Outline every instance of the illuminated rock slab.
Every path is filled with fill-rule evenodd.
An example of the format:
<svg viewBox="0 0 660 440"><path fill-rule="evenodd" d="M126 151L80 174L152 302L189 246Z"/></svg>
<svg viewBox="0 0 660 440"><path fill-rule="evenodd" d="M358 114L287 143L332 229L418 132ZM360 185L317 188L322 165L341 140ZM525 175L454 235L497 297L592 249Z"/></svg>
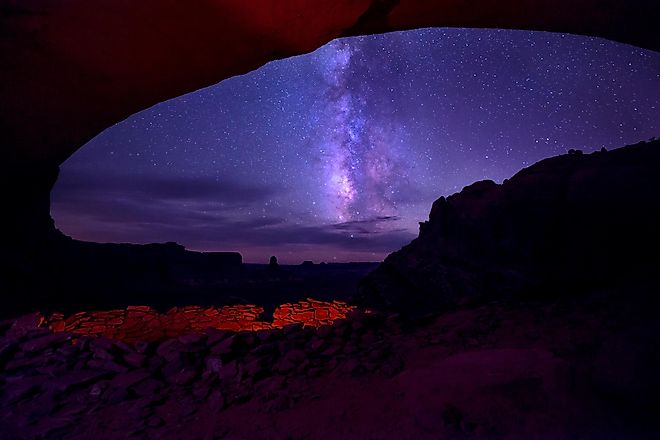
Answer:
<svg viewBox="0 0 660 440"><path fill-rule="evenodd" d="M308 299L297 303L280 305L273 314L273 322L261 321L259 316L264 312L264 308L254 305L240 305L206 308L198 306L175 307L163 314L147 306L130 306L125 309L102 311L79 312L66 317L60 313L54 313L41 323L56 332L64 331L83 336L101 336L126 342L151 341L204 331L209 328L236 331L253 331L277 328L300 323L304 325L317 327L344 318L354 307L340 301L327 302Z"/></svg>

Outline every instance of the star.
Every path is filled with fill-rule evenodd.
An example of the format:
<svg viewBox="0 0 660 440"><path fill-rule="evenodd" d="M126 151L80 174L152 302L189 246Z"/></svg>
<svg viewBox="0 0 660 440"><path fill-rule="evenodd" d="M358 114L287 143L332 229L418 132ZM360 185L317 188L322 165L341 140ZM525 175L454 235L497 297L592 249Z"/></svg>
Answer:
<svg viewBox="0 0 660 440"><path fill-rule="evenodd" d="M52 195L52 213L58 227L73 237L89 240L144 243L176 241L193 250L239 250L247 262L265 262L271 254L282 255L282 263L299 263L305 259L321 261L332 255L340 261L379 260L409 242L418 233L418 222L426 220L433 201L478 180L491 179L499 183L527 165L572 148L590 152L604 147L614 148L658 136L660 129L660 54L596 38L539 32L465 29L422 29L336 40L309 54L272 62L255 71L156 105L99 134L64 164Z"/></svg>

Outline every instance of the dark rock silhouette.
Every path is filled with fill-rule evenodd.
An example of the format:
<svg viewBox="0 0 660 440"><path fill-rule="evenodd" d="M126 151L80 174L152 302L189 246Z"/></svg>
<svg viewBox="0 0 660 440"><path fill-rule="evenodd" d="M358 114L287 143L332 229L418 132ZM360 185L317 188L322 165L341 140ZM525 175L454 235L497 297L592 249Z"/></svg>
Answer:
<svg viewBox="0 0 660 440"><path fill-rule="evenodd" d="M264 307L266 319L272 318L273 310L282 303L293 302L312 296L316 299L346 299L355 294L359 279L376 267L378 263L350 264L338 264L315 267L244 264L239 252L196 252L187 250L177 243L131 244L93 243L71 239L54 229L46 238L19 252L10 248L0 251L0 292L6 295L0 314L0 318L11 317L37 310L47 313L55 311L70 313L80 310L99 310L121 308L132 305L148 305L163 312L174 306L257 304Z"/></svg>
<svg viewBox="0 0 660 440"><path fill-rule="evenodd" d="M543 160L521 171L500 185L490 181L477 182L464 188L460 193L435 200L428 221L421 223L419 237L399 251L392 254L362 284L358 302L366 306L401 311L414 316L441 311L467 304L518 297L571 294L587 288L634 277L636 273L646 273L659 267L660 226L660 142L655 141L587 155L572 149L568 154Z"/></svg>
<svg viewBox="0 0 660 440"><path fill-rule="evenodd" d="M275 256L271 256L269 260L269 269L273 270L277 270L279 267L279 265L276 257Z"/></svg>

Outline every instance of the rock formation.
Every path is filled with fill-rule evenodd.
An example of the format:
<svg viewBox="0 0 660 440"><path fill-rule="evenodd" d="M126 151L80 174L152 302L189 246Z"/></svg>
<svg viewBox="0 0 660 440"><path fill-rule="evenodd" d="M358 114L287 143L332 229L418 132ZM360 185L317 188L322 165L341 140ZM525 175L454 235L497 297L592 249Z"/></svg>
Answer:
<svg viewBox="0 0 660 440"><path fill-rule="evenodd" d="M657 425L659 305L657 294L659 199L658 142L588 155L572 154L542 161L500 185L483 181L436 203L417 240L388 258L366 283L360 301L376 307L428 312L489 302L483 306L446 313L426 327L403 332L398 317L362 312L330 326L236 333L215 331L132 345L103 338L80 338L39 327L36 315L0 322L0 436L11 438L258 438L409 438L659 438ZM0 175L3 245L0 251L0 292L35 308L38 295L58 294L65 303L78 300L64 289L52 291L52 285L68 286L67 271L111 290L117 277L100 263L121 257L135 258L146 274L143 282L158 290L171 282L170 260L197 258L170 244L155 247L87 244L69 240L55 230L49 215L49 192L57 177L58 165L101 130L150 105L248 71L274 59L310 51L335 37L430 26L489 27L569 32L609 38L659 51L658 10L656 0L513 0L475 2L406 0L226 1L173 2L0 0L0 125L3 165ZM527 298L526 303L487 301ZM86 299L99 293L85 287Z"/></svg>
<svg viewBox="0 0 660 440"><path fill-rule="evenodd" d="M319 301L309 298L292 304L280 304L274 312L271 321L262 320L264 308L254 305L240 305L204 308L197 306L174 307L166 313L160 313L148 306L129 306L125 309L90 312L79 312L66 317L60 312L42 318L42 324L55 332L64 331L80 336L101 336L128 343L157 341L203 331L209 329L239 331L277 329L294 324L302 324L306 326L315 326L328 325L339 319L342 319L355 308L341 301Z"/></svg>
<svg viewBox="0 0 660 440"><path fill-rule="evenodd" d="M521 171L500 185L490 181L477 182L464 188L461 192L434 202L428 221L421 223L419 237L399 251L388 256L382 265L364 281L358 300L364 305L405 311L414 315L431 313L465 304L523 296L528 298L546 294L557 296L633 278L660 266L660 140L630 146L611 151L583 155L576 152L543 160Z"/></svg>

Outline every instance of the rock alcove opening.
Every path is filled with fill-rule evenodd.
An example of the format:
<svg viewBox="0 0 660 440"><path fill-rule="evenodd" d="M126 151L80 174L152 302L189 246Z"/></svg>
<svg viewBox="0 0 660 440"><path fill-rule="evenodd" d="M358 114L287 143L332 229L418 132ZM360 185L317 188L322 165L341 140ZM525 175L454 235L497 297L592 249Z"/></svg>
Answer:
<svg viewBox="0 0 660 440"><path fill-rule="evenodd" d="M481 180L453 197L437 199L417 241L394 253L368 276L362 304L381 305L387 313L348 313L349 305L334 301L341 265L320 282L332 294L326 302L297 302L308 286L287 299L286 255L268 249L261 258L277 253L281 264L265 267L251 292L232 282L230 277L250 269L237 254L198 254L172 243L161 245L102 244L69 239L56 231L49 215L49 195L61 163L102 129L156 103L250 70L274 59L307 52L336 37L432 26L503 27L596 35L658 51L660 47L657 1L519 0L487 2L395 0L233 1L162 2L20 1L3 3L0 21L3 37L0 90L4 151L0 186L5 207L0 286L3 298L0 351L0 425L7 436L40 438L109 436L212 437L306 436L311 438L412 437L533 437L541 431L553 438L614 436L659 438L653 405L660 390L657 373L658 315L657 285L660 212L660 140L586 154L600 142L589 126L566 149L583 149L538 162L501 185ZM641 65L629 59L634 47L609 54L599 75L578 75L596 64L584 46L578 50L564 46L545 60L561 55L578 61L557 86L583 81L576 93L581 120L601 124L616 148L657 134L647 132L617 139L617 124L632 128L657 87L657 76L641 100L622 91L643 83ZM348 319L319 327L241 332L270 326L258 321L259 307L270 301L274 327L298 320L315 326L346 314ZM524 123L545 105L542 99L538 109L517 113L503 124ZM474 84L458 96L489 95L498 89ZM400 318L409 312L425 314L425 324L414 328ZM592 118L604 106L622 120ZM540 149L554 137L538 135L531 147ZM477 122L469 130L497 139ZM308 274L322 265L307 262L298 268ZM584 94L600 83L601 100ZM570 98L566 93L545 99L555 103ZM175 185L181 200L192 188ZM15 317L39 309L56 313ZM209 325L233 331L212 330L190 335ZM38 323L69 332L51 333ZM459 115L468 103L445 113ZM335 231L363 225L360 219ZM521 81L538 94L544 88ZM637 130L655 126L641 121ZM423 129L411 134L424 140Z"/></svg>

